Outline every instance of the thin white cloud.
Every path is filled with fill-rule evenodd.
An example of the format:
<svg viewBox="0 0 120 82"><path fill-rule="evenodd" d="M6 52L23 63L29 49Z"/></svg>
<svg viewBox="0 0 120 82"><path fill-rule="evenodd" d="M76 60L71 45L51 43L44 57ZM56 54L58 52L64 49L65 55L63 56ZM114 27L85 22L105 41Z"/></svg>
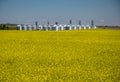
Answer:
<svg viewBox="0 0 120 82"><path fill-rule="evenodd" d="M98 21L102 22L106 22L105 21L104 19L102 19Z"/></svg>

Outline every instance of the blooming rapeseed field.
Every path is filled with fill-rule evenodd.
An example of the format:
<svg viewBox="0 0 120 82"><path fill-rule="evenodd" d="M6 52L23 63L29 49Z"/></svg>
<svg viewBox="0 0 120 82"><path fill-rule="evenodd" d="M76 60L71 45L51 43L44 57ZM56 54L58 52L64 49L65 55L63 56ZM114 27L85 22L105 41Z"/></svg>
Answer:
<svg viewBox="0 0 120 82"><path fill-rule="evenodd" d="M83 30L61 31L0 31L0 82L120 82L120 30L102 30L96 29L98 30Z"/></svg>

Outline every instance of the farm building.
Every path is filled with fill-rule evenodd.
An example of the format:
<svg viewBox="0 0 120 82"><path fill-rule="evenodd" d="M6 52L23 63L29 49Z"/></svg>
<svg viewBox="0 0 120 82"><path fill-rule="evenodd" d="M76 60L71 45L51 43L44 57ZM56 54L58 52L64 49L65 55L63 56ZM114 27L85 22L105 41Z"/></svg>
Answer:
<svg viewBox="0 0 120 82"><path fill-rule="evenodd" d="M70 30L83 29L89 29L93 28L96 29L96 26L91 27L90 25L37 25L39 26L33 25L17 25L17 29L20 30L57 30L55 31L62 30Z"/></svg>
<svg viewBox="0 0 120 82"><path fill-rule="evenodd" d="M96 29L96 25L95 27L93 20L91 21L91 25L81 25L81 21L79 21L78 25L73 25L72 23L72 19L71 21L70 19L69 24L58 24L58 22L54 22L56 23L54 25L50 25L48 21L48 24L46 25L40 25L36 22L35 21L35 25L17 25L17 29L20 30L48 30L46 31L51 30L57 30L55 31L62 30L70 30L83 29L92 29L90 28Z"/></svg>

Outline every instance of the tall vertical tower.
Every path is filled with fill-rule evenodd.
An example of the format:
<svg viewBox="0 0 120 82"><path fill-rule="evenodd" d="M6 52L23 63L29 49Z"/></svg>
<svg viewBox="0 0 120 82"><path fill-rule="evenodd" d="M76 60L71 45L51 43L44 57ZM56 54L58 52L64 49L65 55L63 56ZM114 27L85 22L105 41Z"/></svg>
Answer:
<svg viewBox="0 0 120 82"><path fill-rule="evenodd" d="M34 29L38 29L38 22L36 20L35 25L36 28Z"/></svg>
<svg viewBox="0 0 120 82"><path fill-rule="evenodd" d="M81 26L81 20L79 20L78 24Z"/></svg>
<svg viewBox="0 0 120 82"><path fill-rule="evenodd" d="M58 22L55 22L56 25L58 25Z"/></svg>
<svg viewBox="0 0 120 82"><path fill-rule="evenodd" d="M72 24L72 20L70 20L69 22L70 26Z"/></svg>
<svg viewBox="0 0 120 82"><path fill-rule="evenodd" d="M95 21L91 20L91 28L94 28L94 22Z"/></svg>
<svg viewBox="0 0 120 82"><path fill-rule="evenodd" d="M48 20L47 25L49 25L50 24Z"/></svg>

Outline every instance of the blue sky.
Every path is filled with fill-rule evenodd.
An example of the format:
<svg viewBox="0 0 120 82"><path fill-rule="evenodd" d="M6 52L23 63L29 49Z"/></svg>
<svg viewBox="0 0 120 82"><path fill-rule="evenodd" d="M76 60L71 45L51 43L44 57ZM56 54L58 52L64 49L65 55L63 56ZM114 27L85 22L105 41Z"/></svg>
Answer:
<svg viewBox="0 0 120 82"><path fill-rule="evenodd" d="M41 24L46 24L48 20L52 24L54 24L55 21L59 22L59 24L68 24L69 20L72 19L74 24L77 24L79 19L80 20L82 21L82 24L90 24L90 21L93 20L94 20L95 24L98 25L120 25L120 6L119 6L120 1L118 0L0 0L0 23L10 23L27 24L34 24L35 21L38 21L40 25Z"/></svg>

